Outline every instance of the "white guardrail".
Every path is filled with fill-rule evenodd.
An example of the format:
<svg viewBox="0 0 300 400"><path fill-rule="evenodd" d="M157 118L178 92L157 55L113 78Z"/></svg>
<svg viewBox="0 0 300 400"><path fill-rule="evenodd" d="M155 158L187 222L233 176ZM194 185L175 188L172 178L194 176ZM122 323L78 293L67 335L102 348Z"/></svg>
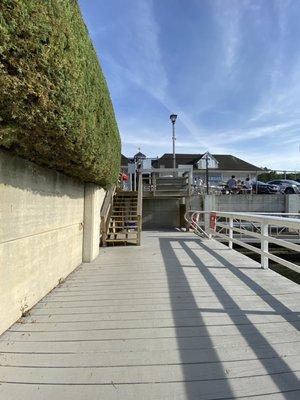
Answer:
<svg viewBox="0 0 300 400"><path fill-rule="evenodd" d="M297 252L300 258L300 245L291 241L293 237L300 238L300 214L267 214L232 212L209 211L196 211L192 210L185 213L185 219L189 225L189 228L193 229L197 235L208 238L217 237L228 240L228 247L232 249L234 243L261 255L261 268L268 269L269 259L300 273L300 266L275 255L269 252L269 242ZM260 248L251 245L242 240L248 238L255 238L260 244ZM233 236L239 234L239 239ZM278 238L279 235L284 236L284 238Z"/></svg>

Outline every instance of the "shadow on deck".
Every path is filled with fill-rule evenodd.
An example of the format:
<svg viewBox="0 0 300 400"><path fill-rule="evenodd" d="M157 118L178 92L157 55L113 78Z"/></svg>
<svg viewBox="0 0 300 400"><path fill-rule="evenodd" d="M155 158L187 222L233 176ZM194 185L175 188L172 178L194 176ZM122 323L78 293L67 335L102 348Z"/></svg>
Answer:
<svg viewBox="0 0 300 400"><path fill-rule="evenodd" d="M261 270L257 263L215 241L201 240L194 235L175 232L144 232L142 247L105 248L95 262L82 265L63 283L32 309L31 314L0 337L0 398L6 400L31 399L96 399L148 400L159 399L229 399L233 398L298 399L300 395L298 372L300 367L298 327L299 286L270 270Z"/></svg>
<svg viewBox="0 0 300 400"><path fill-rule="evenodd" d="M279 316L298 331L299 322L295 313L247 275L226 258L226 250L221 246L211 249L208 241L201 241L197 239L179 239L171 238L160 238L160 246L168 276L170 295L172 290L174 266L181 272L180 280L186 293L190 298L193 312L189 314L194 321L194 326L201 327L202 344L203 348L209 349L208 358L192 365L184 350L188 344L186 338L182 336L179 328L177 334L178 346L181 351L181 357L185 382L202 382L197 385L186 385L186 399L205 398L233 398L245 395L250 396L258 396L264 385L259 385L259 379L254 379L268 375L271 386L269 390L264 387L263 394L270 396L280 393L286 398L298 398L300 389L299 380L294 371L284 359L285 355L278 351L274 347L251 319L250 316ZM205 312L228 316L237 330L237 347L241 338L249 349L247 353L253 353L251 358L238 356L234 359L224 362L214 347L214 340L210 337L210 333L201 314ZM223 285L218 278L212 271L223 267L244 284L260 299L269 306L270 310L254 309L246 309L238 304L230 293L230 285ZM205 308L199 308L192 288L186 277L183 266L180 262L180 257L182 253L191 260L192 265L184 268L196 268L220 304L220 308L209 307ZM182 310L177 310L175 300L172 306L174 320L180 328L182 314ZM232 374L232 366L236 373L239 369L243 379L238 377L235 383L230 379ZM219 336L227 336L221 323ZM203 250L207 253L207 262L202 262ZM240 390L244 391L243 385L248 386L245 394L239 394ZM282 343L289 343L288 335L283 333L286 337ZM256 367L251 365L251 361L255 363ZM213 391L211 380L214 380ZM215 262L221 265L216 267ZM249 271L251 267L244 268ZM257 265L253 268L257 271Z"/></svg>

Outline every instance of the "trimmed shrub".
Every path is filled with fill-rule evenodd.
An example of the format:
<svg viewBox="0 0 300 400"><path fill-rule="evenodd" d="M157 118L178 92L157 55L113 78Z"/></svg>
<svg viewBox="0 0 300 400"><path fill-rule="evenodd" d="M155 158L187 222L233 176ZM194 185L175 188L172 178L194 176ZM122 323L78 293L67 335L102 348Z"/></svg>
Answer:
<svg viewBox="0 0 300 400"><path fill-rule="evenodd" d="M85 181L96 183L104 187L117 180L120 166L120 139L112 105L106 82L99 65L97 57L81 15L77 1L73 0L1 0L0 9L0 146L22 157L65 173Z"/></svg>

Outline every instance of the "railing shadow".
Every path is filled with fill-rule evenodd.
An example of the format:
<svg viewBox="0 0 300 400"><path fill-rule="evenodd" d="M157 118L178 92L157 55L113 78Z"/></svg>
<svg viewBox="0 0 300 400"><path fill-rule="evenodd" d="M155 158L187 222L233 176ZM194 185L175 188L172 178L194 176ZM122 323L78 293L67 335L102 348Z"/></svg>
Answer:
<svg viewBox="0 0 300 400"><path fill-rule="evenodd" d="M269 314L282 316L285 320L296 328L298 328L297 322L292 320L284 314L291 314L292 311L232 264L219 254L207 247L198 239L187 239L180 237L161 237L159 240L168 280L173 317L176 328L178 347L181 355L182 369L185 379L186 399L214 398L235 398L236 396L231 386L227 372L219 356L201 313L205 308L200 308L195 298L193 290L190 285L181 263L172 245L178 245L192 261L198 269L201 277L211 290L215 297L223 307L224 315L229 316L233 324L246 344L252 351L278 389L276 392L286 393L292 391L294 396L296 390L300 389L299 381L289 366L247 316L247 312L241 308L213 273L198 256L195 251L204 250L212 256L242 282L273 309ZM178 303L174 294L174 286L175 280L184 286L187 300L191 303L193 311L189 311L189 315L196 321L194 326L199 326L198 343L194 341L195 349L204 348L208 350L215 364L210 377L206 375L202 378L194 371L191 377L190 359L184 350L189 347L189 338L183 335L180 326L182 319L182 313L178 309ZM288 374L288 386L281 373ZM274 362L276 362L276 369L279 373L274 371ZM215 310L216 316L220 315L219 310ZM176 270L176 278L172 277ZM205 363L205 359L198 365ZM211 312L215 312L212 307ZM267 297L261 297L267 294Z"/></svg>
<svg viewBox="0 0 300 400"><path fill-rule="evenodd" d="M203 349L209 349L211 355L210 360L215 362L215 373L220 379L220 383L218 387L218 391L228 398L235 397L231 389L225 373L220 362L217 352L214 348L214 344L211 339L200 312L192 290L180 262L177 257L172 247L172 242L178 242L178 240L173 238L159 238L161 252L166 270L169 288L171 306L176 332L176 336L181 358L182 368L185 382L186 400L205 398L212 389L212 386L208 379L196 378L191 370L191 363L190 352L185 350L193 350L196 352ZM194 320L193 327L199 327L199 335L192 337L182 335L182 324L183 312ZM188 309L183 310L178 301L176 294L176 286L180 281L180 290L185 292L185 298L189 305ZM191 385L192 382L197 383L201 383L201 385ZM195 359L192 365L196 366ZM203 360L197 364L203 364Z"/></svg>

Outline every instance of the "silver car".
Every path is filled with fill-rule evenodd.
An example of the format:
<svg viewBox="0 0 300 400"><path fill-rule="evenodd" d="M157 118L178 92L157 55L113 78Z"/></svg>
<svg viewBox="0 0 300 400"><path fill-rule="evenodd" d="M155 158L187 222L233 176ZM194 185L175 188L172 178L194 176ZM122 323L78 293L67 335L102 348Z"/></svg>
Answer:
<svg viewBox="0 0 300 400"><path fill-rule="evenodd" d="M274 180L267 182L270 184L274 184L279 186L280 187L280 191L285 194L300 194L300 183L296 181L292 180L285 179L282 179L278 180Z"/></svg>

